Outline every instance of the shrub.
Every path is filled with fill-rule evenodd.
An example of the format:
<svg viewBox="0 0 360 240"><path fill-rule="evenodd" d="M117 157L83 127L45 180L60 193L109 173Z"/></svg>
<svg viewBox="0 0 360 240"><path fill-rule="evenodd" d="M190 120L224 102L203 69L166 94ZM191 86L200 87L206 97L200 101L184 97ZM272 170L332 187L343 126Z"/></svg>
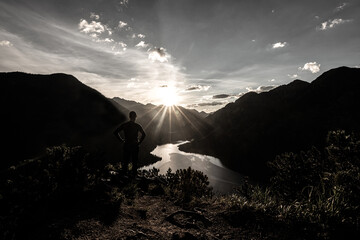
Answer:
<svg viewBox="0 0 360 240"><path fill-rule="evenodd" d="M276 195L281 197L287 206L292 206L287 209L287 215L296 219L312 223L317 223L327 230L331 229L348 228L358 231L359 229L358 223L360 219L359 215L360 189L360 142L354 134L346 134L344 130L330 131L327 138L327 146L321 154L316 148L298 154L290 153L282 154L269 164L273 169L275 174L271 179L271 187Z"/></svg>
<svg viewBox="0 0 360 240"><path fill-rule="evenodd" d="M167 188L167 192L170 197L174 199L179 203L186 203L195 202L199 200L204 197L208 197L212 196L212 189L209 185L208 177L200 171L194 170L190 167L187 169L182 169L178 170L173 174L170 168L165 176L165 178L168 184Z"/></svg>
<svg viewBox="0 0 360 240"><path fill-rule="evenodd" d="M3 235L0 238L9 239L13 238L15 233L21 233L19 229L32 228L28 226L39 227L42 223L46 224L46 220L50 211L63 211L60 209L67 209L83 203L85 193L95 189L103 191L107 190L103 187L98 187L101 182L101 169L94 167L99 160L93 156L89 155L82 147L68 147L63 145L48 148L45 155L37 158L25 160L1 172L0 177L0 210L1 214L0 223L0 231ZM97 192L91 197L101 197L101 193Z"/></svg>

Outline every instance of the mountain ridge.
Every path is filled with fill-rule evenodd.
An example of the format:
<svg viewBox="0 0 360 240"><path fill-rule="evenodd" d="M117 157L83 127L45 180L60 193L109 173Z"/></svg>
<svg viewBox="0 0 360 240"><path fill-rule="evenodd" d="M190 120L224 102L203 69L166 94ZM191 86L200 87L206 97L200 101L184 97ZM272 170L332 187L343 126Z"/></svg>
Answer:
<svg viewBox="0 0 360 240"><path fill-rule="evenodd" d="M4 155L10 157L0 163L3 168L23 159L35 157L45 151L46 147L63 144L88 146L87 148L107 153L107 158L119 158L120 154L116 150L116 139L111 135L111 131L117 123L125 120L125 116L117 110L113 104L102 94L82 83L72 75L58 73L49 75L14 72L10 73L0 73L0 77L3 90L0 99L3 116L3 136L5 140Z"/></svg>
<svg viewBox="0 0 360 240"><path fill-rule="evenodd" d="M291 151L296 152L315 146L322 147L325 141L327 132L331 130L343 129L350 131L360 131L360 114L354 109L360 109L360 69L342 67L325 72L311 83L297 80L267 92L259 93L247 93L234 102L212 114L207 119L214 126L214 130L204 138L196 138L193 142L180 146L181 150L211 155L220 158L225 165L239 172L261 181L267 180L271 173L265 163L271 160L278 154Z"/></svg>

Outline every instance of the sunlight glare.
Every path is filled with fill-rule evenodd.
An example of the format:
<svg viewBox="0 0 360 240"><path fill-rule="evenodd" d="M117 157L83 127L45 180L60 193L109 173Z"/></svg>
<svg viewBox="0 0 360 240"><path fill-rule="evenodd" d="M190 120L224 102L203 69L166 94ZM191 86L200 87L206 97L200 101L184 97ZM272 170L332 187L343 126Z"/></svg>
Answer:
<svg viewBox="0 0 360 240"><path fill-rule="evenodd" d="M161 100L162 104L168 107L171 106L177 105L179 102L179 97L177 93L175 88L173 87L163 87L159 89L159 97Z"/></svg>

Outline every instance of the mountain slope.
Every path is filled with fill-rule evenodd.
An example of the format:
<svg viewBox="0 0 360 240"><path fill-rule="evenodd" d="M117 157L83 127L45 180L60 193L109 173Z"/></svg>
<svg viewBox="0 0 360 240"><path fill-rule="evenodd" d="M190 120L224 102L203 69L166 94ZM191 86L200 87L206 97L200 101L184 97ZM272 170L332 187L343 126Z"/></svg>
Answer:
<svg viewBox="0 0 360 240"><path fill-rule="evenodd" d="M356 109L360 109L360 70L343 67L327 71L311 83L297 80L287 85L281 86L271 91L258 94L253 92L244 95L235 102L228 105L208 117L208 121L214 126L214 130L206 137L197 139L192 143L179 147L183 150L208 154L218 157L228 166L257 180L266 180L270 173L266 165L267 161L271 160L278 154L289 151L297 152L314 146L323 147L328 130L343 129L350 131L360 131L360 112Z"/></svg>
<svg viewBox="0 0 360 240"><path fill-rule="evenodd" d="M118 150L119 146L111 132L118 123L125 120L124 115L119 112L108 99L95 90L83 84L72 76L64 74L36 75L17 72L0 74L2 88L1 103L3 127L2 134L4 142L2 155L7 157L0 162L2 168L26 158L30 158L42 153L46 147L65 143L69 145L82 145L93 151L102 152L109 159L117 159L121 156Z"/></svg>

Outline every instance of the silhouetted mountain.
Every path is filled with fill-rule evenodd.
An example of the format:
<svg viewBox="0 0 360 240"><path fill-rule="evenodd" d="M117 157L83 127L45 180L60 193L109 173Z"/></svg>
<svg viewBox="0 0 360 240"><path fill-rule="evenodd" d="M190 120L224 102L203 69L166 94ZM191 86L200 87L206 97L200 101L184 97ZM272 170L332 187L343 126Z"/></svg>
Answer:
<svg viewBox="0 0 360 240"><path fill-rule="evenodd" d="M83 84L74 77L67 74L35 75L17 72L0 74L2 89L1 98L2 124L2 160L0 164L1 168L23 159L30 158L42 153L46 147L60 144L75 145L82 145L92 152L96 151L102 153L105 159L119 159L120 155L118 143L112 132L119 122L123 122L125 117L108 99L95 90Z"/></svg>
<svg viewBox="0 0 360 240"><path fill-rule="evenodd" d="M127 109L126 115L130 111L136 111L138 116L137 122L141 124L148 135L144 143L151 141L153 149L158 145L166 143L173 142L180 140L190 140L195 136L200 137L202 133L209 129L209 124L205 120L202 113L195 110L190 110L179 106L167 107L149 104L145 105L140 103L119 98L112 98L119 106L119 110Z"/></svg>
<svg viewBox="0 0 360 240"><path fill-rule="evenodd" d="M304 149L308 149L312 146L324 147L326 136L329 130L343 129L349 131L360 131L360 73L360 69L341 67L324 73L311 83L297 80L287 85L281 86L269 92L259 93L251 92L246 94L233 103L227 105L210 116L206 119L214 126L214 131L202 138L198 138L191 143L179 147L183 150L213 155L220 158L224 164L244 174L259 180L266 180L270 173L265 163L277 155L284 152L298 152Z"/></svg>
<svg viewBox="0 0 360 240"><path fill-rule="evenodd" d="M203 111L199 112L200 116L204 118L208 117L209 115L209 114ZM195 109L195 111L196 111L196 110Z"/></svg>

